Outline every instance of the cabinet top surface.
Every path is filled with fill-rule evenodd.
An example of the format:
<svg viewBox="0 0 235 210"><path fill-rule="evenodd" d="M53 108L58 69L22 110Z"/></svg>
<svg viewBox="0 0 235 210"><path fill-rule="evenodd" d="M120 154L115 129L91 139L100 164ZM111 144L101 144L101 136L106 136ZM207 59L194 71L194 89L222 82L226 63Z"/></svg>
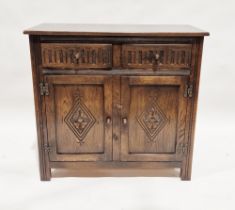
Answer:
<svg viewBox="0 0 235 210"><path fill-rule="evenodd" d="M28 29L24 31L24 34L35 35L70 35L93 36L170 36L174 37L195 36L199 37L202 36L207 36L210 34L207 32L192 26L188 25L152 25L148 24L142 25L136 25L114 24L58 24L44 23L46 24L41 24L34 27Z"/></svg>

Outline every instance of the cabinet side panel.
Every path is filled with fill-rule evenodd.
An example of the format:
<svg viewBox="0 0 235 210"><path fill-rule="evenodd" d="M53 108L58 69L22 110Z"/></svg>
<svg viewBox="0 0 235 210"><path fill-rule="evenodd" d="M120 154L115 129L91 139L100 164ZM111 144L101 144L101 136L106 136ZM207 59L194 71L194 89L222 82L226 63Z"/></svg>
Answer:
<svg viewBox="0 0 235 210"><path fill-rule="evenodd" d="M43 108L42 98L40 95L39 84L42 79L38 69L40 57L40 40L38 36L29 36L30 46L31 61L32 71L33 86L34 92L34 98L35 108L36 120L37 134L38 144L39 156L40 172L41 180L43 181L50 180L51 174L50 167L49 169L48 153L44 150L44 145L47 145L46 141L47 140L43 138L46 136L46 127L45 129L46 122L44 118L43 120L43 116L42 112Z"/></svg>
<svg viewBox="0 0 235 210"><path fill-rule="evenodd" d="M195 130L196 122L197 106L198 102L199 84L200 80L201 62L202 58L203 44L204 38L202 37L203 38L198 38L195 44L194 58L195 58L194 70L191 75L190 77L190 81L193 85L193 97L190 101L189 105L188 106L188 118L187 122L188 126L187 131L188 129L187 135L186 133L188 140L188 152L186 157L182 164L181 177L182 180L191 180L192 164L193 152L194 142Z"/></svg>

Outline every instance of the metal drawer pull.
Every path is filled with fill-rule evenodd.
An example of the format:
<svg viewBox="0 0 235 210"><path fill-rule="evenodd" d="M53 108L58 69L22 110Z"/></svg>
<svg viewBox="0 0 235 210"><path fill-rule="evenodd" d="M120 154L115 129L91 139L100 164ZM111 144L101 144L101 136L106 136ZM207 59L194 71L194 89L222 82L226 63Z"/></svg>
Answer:
<svg viewBox="0 0 235 210"><path fill-rule="evenodd" d="M153 69L153 71L159 70L158 69L160 62L160 56L157 52L154 56Z"/></svg>
<svg viewBox="0 0 235 210"><path fill-rule="evenodd" d="M106 119L106 123L109 124L111 123L111 117L107 117Z"/></svg>
<svg viewBox="0 0 235 210"><path fill-rule="evenodd" d="M155 60L159 60L160 56L157 52L155 55Z"/></svg>
<svg viewBox="0 0 235 210"><path fill-rule="evenodd" d="M123 124L126 125L127 123L127 118L123 118Z"/></svg>
<svg viewBox="0 0 235 210"><path fill-rule="evenodd" d="M80 58L80 53L78 51L74 56L76 60L79 60Z"/></svg>
<svg viewBox="0 0 235 210"><path fill-rule="evenodd" d="M154 56L153 67L153 71L157 71L160 63L160 56L157 52Z"/></svg>

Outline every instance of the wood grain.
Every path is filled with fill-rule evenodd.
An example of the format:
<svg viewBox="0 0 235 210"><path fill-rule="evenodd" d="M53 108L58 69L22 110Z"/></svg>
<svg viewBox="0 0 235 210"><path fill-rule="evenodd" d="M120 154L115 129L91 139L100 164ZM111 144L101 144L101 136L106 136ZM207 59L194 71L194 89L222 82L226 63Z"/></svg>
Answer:
<svg viewBox="0 0 235 210"><path fill-rule="evenodd" d="M183 97L186 78L178 77L148 77L140 76L133 77L122 77L122 81L121 86L122 90L121 94L122 98L121 99L123 107L122 114L122 119L127 118L129 123L125 124L122 123L121 146L122 155L121 159L124 161L163 161L182 160L182 156L178 154L176 148L178 143L184 141L184 136L180 135L183 131L184 133L187 99Z"/></svg>
<svg viewBox="0 0 235 210"><path fill-rule="evenodd" d="M47 132L45 116L44 114L45 110L45 104L43 99L40 95L39 84L40 80L41 82L43 77L38 67L40 64L40 46L39 37L37 36L31 36L29 37L30 45L30 51L31 59L32 71L33 85L34 95L35 113L36 117L37 133L38 144L39 160L40 173L40 177L42 181L49 181L51 177L51 171L49 165L49 159L48 154L44 147L48 144L47 139Z"/></svg>
<svg viewBox="0 0 235 210"><path fill-rule="evenodd" d="M181 173L181 179L184 180L191 180L192 166L193 153L194 141L195 134L196 120L197 109L198 99L199 90L200 76L201 64L202 60L203 44L204 39L203 38L196 40L195 47L195 57L194 55L195 60L194 71L190 78L190 80L194 85L194 94L193 100L190 100L190 102L188 106L188 121L186 125L188 127L186 135L187 135L189 147L188 154L183 162Z"/></svg>
<svg viewBox="0 0 235 210"><path fill-rule="evenodd" d="M120 99L121 95L120 90L121 86L120 81L120 76L114 76L113 79L113 138L113 161L120 161L120 156L121 134L120 130L121 120L120 116L121 112L122 106Z"/></svg>
<svg viewBox="0 0 235 210"><path fill-rule="evenodd" d="M54 68L60 68L64 69L68 68L83 69L110 69L112 66L112 44L103 44L75 43L71 44L65 43L41 43L42 65L43 67Z"/></svg>
<svg viewBox="0 0 235 210"><path fill-rule="evenodd" d="M189 25L152 25L150 24L140 25L108 24L51 24L45 23L47 24L41 24L32 28L25 30L23 34L40 35L85 35L89 36L93 35L100 36L155 36L193 36L191 37L206 36L210 34L202 30Z"/></svg>
<svg viewBox="0 0 235 210"><path fill-rule="evenodd" d="M176 25L122 25L44 24L25 31L25 35L29 33L37 129L41 181L45 181L51 178L51 169L85 170L92 175L91 171L108 170L115 176L115 170L133 169L137 171L148 169L177 168L181 170L180 174L181 180L191 180L191 174L193 149L202 53L204 35L209 35L209 33L190 26ZM43 84L48 85L48 95L44 94L40 88ZM109 53L99 54L103 50ZM190 95L189 91L190 84L192 88ZM68 175L74 173L70 171Z"/></svg>
<svg viewBox="0 0 235 210"><path fill-rule="evenodd" d="M61 76L48 76L45 78L48 83L50 88L50 95L46 99L47 123L50 127L48 129L49 144L51 148L50 155L50 161L83 161L106 160L111 160L112 148L112 124L107 125L106 120L107 117L112 117L112 81L107 77L93 76L90 80L88 76L80 76L69 78L70 77L65 78ZM65 119L72 110L72 117L78 118L78 123L80 122L81 126L88 121L91 114L94 122L89 128L78 128L69 126ZM81 134L82 138L80 142L76 133ZM78 108L73 106L76 105L76 100L79 100ZM79 118L79 112L79 111L83 112ZM84 136L83 133L84 131L87 131ZM88 122L85 126L89 126Z"/></svg>
<svg viewBox="0 0 235 210"><path fill-rule="evenodd" d="M157 70L166 70L173 69L177 70L182 69L190 69L191 63L191 58L192 44L130 44L126 45L123 45L122 50L123 63L123 68L146 69L154 69L155 57L157 54L159 57L159 65Z"/></svg>

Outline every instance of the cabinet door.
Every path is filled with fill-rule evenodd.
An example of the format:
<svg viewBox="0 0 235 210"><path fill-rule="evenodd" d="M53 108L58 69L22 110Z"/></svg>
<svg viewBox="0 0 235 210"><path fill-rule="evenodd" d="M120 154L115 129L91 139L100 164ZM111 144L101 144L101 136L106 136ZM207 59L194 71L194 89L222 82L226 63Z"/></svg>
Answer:
<svg viewBox="0 0 235 210"><path fill-rule="evenodd" d="M49 146L50 150L49 155L51 161L88 161L111 160L112 156L112 78L105 76L46 76L45 79L49 86L49 95L45 96L46 106L47 129Z"/></svg>
<svg viewBox="0 0 235 210"><path fill-rule="evenodd" d="M182 145L185 145L185 124L186 118L187 98L184 97L186 82L186 77L168 76L130 76L128 77L122 77L121 82L122 123L121 128L121 161L179 161L183 159Z"/></svg>

